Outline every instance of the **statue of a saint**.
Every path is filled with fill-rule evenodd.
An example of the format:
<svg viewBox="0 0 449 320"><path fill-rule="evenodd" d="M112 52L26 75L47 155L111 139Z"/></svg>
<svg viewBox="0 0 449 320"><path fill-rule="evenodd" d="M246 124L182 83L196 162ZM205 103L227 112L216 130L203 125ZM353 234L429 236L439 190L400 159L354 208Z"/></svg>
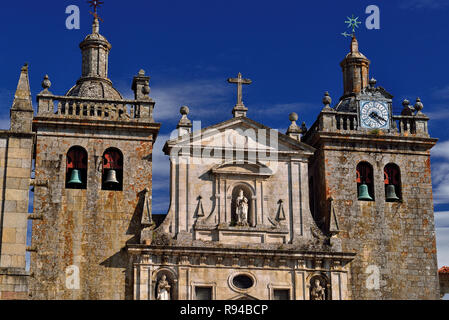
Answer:
<svg viewBox="0 0 449 320"><path fill-rule="evenodd" d="M311 289L311 300L325 300L325 288L321 286L321 283L319 279L315 279L314 283Z"/></svg>
<svg viewBox="0 0 449 320"><path fill-rule="evenodd" d="M247 222L248 216L248 200L244 195L244 193L242 189L239 190L239 195L236 200L236 207L237 225L243 226L247 226L248 224L248 220Z"/></svg>
<svg viewBox="0 0 449 320"><path fill-rule="evenodd" d="M162 275L161 279L159 281L157 288L157 300L170 300L170 289L171 287L166 279L166 275Z"/></svg>

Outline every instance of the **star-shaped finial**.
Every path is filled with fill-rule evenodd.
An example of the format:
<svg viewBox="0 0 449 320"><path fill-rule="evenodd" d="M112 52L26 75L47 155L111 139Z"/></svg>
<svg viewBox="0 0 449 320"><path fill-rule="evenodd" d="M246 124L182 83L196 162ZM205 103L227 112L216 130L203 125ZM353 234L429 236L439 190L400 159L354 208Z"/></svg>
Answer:
<svg viewBox="0 0 449 320"><path fill-rule="evenodd" d="M361 23L362 22L358 21L359 17L354 17L354 15L351 16L353 17L347 17L348 20L344 22L348 25L348 28L352 28L352 33L355 33L356 28L359 28L359 26Z"/></svg>

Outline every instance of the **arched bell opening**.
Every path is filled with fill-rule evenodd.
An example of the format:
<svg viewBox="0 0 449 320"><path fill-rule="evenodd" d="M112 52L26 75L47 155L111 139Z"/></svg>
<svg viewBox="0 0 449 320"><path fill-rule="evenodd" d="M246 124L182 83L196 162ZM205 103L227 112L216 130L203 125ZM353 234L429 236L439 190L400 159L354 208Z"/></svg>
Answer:
<svg viewBox="0 0 449 320"><path fill-rule="evenodd" d="M118 149L114 148L109 148L104 152L103 157L102 180L102 190L121 191L123 190L123 156L122 152Z"/></svg>
<svg viewBox="0 0 449 320"><path fill-rule="evenodd" d="M384 169L385 198L387 202L398 202L402 200L401 176L400 172L400 168L394 163L389 163L391 164L386 165Z"/></svg>
<svg viewBox="0 0 449 320"><path fill-rule="evenodd" d="M251 190L247 185L243 184L237 184L232 190L231 212L232 226L249 226L253 227L256 225L255 210L255 205L254 196Z"/></svg>
<svg viewBox="0 0 449 320"><path fill-rule="evenodd" d="M65 185L66 189L87 189L87 172L88 156L87 151L83 148L79 146L74 146L67 151L66 162L66 181Z"/></svg>
<svg viewBox="0 0 449 320"><path fill-rule="evenodd" d="M360 162L357 166L356 173L357 179L357 183L358 201L375 201L374 184L373 171L373 167L367 162Z"/></svg>

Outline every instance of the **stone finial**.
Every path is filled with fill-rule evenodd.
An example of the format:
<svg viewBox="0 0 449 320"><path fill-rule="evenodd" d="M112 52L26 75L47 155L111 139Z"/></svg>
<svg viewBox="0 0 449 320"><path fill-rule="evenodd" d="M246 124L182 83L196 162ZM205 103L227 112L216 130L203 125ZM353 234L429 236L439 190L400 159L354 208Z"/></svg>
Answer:
<svg viewBox="0 0 449 320"><path fill-rule="evenodd" d="M335 211L334 200L331 198L329 198L330 213L329 232L332 236L333 236L337 235L340 231L339 225L338 218Z"/></svg>
<svg viewBox="0 0 449 320"><path fill-rule="evenodd" d="M420 98L418 97L415 104L414 108L417 112L417 114L422 114L423 107L423 103L422 103Z"/></svg>
<svg viewBox="0 0 449 320"><path fill-rule="evenodd" d="M184 117L182 118L186 117L187 117L187 116L190 112L189 108L187 107L189 106L182 106L180 109L180 114Z"/></svg>
<svg viewBox="0 0 449 320"><path fill-rule="evenodd" d="M299 118L297 113L294 112L289 115L289 119L292 123L293 124L297 125L296 124L296 120L297 122Z"/></svg>
<svg viewBox="0 0 449 320"><path fill-rule="evenodd" d="M42 87L44 90L48 90L51 86L51 80L50 82L49 77L50 76L46 75L45 74L44 79L42 83Z"/></svg>
<svg viewBox="0 0 449 320"><path fill-rule="evenodd" d="M291 122L291 123L286 133L286 135L287 135L296 140L300 141L301 139L301 135L302 131L301 130L298 126L296 122L299 118L297 113L294 112L289 115L289 119Z"/></svg>
<svg viewBox="0 0 449 320"><path fill-rule="evenodd" d="M142 89L142 93L145 95L149 95L151 91L150 89L149 82L147 81Z"/></svg>
<svg viewBox="0 0 449 320"><path fill-rule="evenodd" d="M32 104L31 93L29 81L28 69L28 65L26 63L21 69L21 71L16 91L15 92L14 98L10 112L10 130L13 132L31 132L32 130L33 109Z"/></svg>
<svg viewBox="0 0 449 320"><path fill-rule="evenodd" d="M147 186L143 191L144 200L142 212L141 223L142 227L148 227L153 225L152 215L151 206L151 201L150 190Z"/></svg>
<svg viewBox="0 0 449 320"><path fill-rule="evenodd" d="M92 33L95 34L99 34L99 22L98 18L94 18L94 20L92 26Z"/></svg>
<svg viewBox="0 0 449 320"><path fill-rule="evenodd" d="M355 35L354 33L352 38L351 45L351 53L358 53L359 51L358 46L358 42L355 36Z"/></svg>
<svg viewBox="0 0 449 320"><path fill-rule="evenodd" d="M400 115L409 116L413 115L414 108L410 106L410 101L406 99L404 99L403 103L402 101L403 109Z"/></svg>
<svg viewBox="0 0 449 320"><path fill-rule="evenodd" d="M191 121L187 117L190 111L188 107L186 106L182 106L180 109L180 113L182 116L177 126L178 132L178 136L180 137L191 132L192 125Z"/></svg>
<svg viewBox="0 0 449 320"><path fill-rule="evenodd" d="M305 122L302 122L301 128L301 132L304 134L306 133L308 129Z"/></svg>
<svg viewBox="0 0 449 320"><path fill-rule="evenodd" d="M135 77L134 77L132 85L132 90L134 91L135 99L138 100L148 100L151 90L149 85L150 77L145 75L145 72L142 68Z"/></svg>
<svg viewBox="0 0 449 320"><path fill-rule="evenodd" d="M28 64L25 63L21 69L21 73L19 79L13 102L12 109L27 110L32 110L31 93L29 81L28 68Z"/></svg>
<svg viewBox="0 0 449 320"><path fill-rule="evenodd" d="M323 110L331 110L330 104L332 103L332 100L328 92L326 91L324 95L324 97L322 101L325 106Z"/></svg>
<svg viewBox="0 0 449 320"><path fill-rule="evenodd" d="M377 80L375 78L371 78L371 80L369 82L370 87L373 89L374 89L377 83Z"/></svg>

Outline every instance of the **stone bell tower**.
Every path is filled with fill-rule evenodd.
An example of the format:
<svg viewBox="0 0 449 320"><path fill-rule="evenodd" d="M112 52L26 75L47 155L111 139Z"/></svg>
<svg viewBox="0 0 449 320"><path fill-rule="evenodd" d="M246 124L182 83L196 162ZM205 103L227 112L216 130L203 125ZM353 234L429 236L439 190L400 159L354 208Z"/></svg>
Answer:
<svg viewBox="0 0 449 320"><path fill-rule="evenodd" d="M309 168L310 188L310 203L315 219L323 231L341 239L343 250L356 253L356 257L351 264L350 287L352 299L439 299L430 160L430 151L437 141L429 136L427 124L429 119L422 113L423 105L419 97L414 107L404 100L404 110L401 115L393 115L392 110L392 96L373 79L369 80L369 61L358 49L358 41L353 37L350 51L341 64L343 72L344 94L336 106L331 107L332 99L326 92L323 102L324 106L315 123L303 137L303 141L317 149Z"/></svg>
<svg viewBox="0 0 449 320"><path fill-rule="evenodd" d="M65 95L55 95L50 92L51 83L47 75L42 83L43 91L37 96L38 112L33 121L33 129L36 133L35 166L35 192L32 240L30 291L33 299L129 299L132 295L130 261L124 248L127 244L138 242L134 236L140 227L140 215L144 197L151 199L152 151L160 126L153 118L153 110L155 103L150 97L149 78L142 69L132 82L135 100L125 100L108 77L108 57L111 45L99 32L99 22L95 16L92 31L80 45L82 56L82 76ZM151 202L147 202L146 210L151 210Z"/></svg>

